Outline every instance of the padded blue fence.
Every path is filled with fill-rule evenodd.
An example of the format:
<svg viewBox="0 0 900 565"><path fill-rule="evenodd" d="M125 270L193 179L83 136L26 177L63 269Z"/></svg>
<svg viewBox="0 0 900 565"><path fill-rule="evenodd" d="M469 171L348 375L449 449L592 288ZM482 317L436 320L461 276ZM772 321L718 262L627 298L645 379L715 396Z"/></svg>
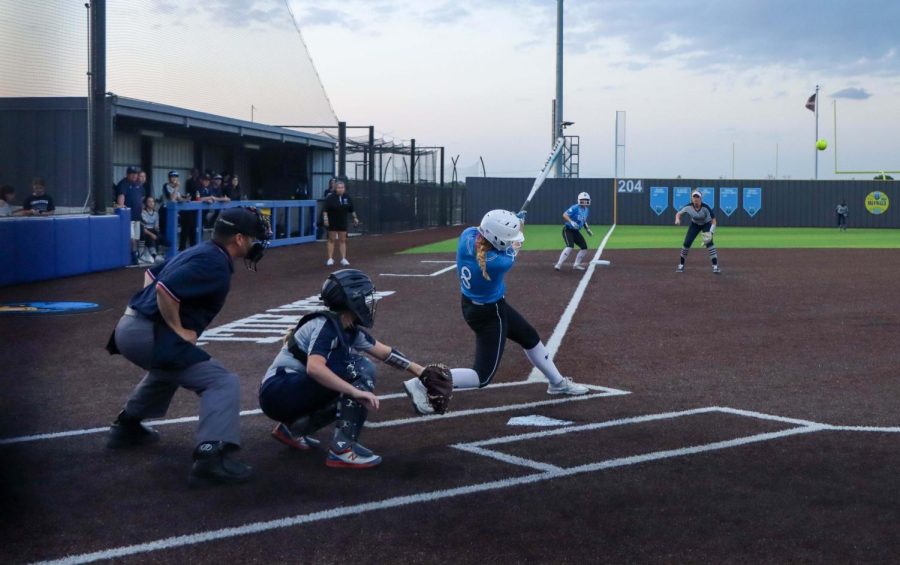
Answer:
<svg viewBox="0 0 900 565"><path fill-rule="evenodd" d="M117 214L106 216L74 215L42 217L5 218L0 222L0 286L43 280L123 267L130 263L129 210L117 210Z"/></svg>

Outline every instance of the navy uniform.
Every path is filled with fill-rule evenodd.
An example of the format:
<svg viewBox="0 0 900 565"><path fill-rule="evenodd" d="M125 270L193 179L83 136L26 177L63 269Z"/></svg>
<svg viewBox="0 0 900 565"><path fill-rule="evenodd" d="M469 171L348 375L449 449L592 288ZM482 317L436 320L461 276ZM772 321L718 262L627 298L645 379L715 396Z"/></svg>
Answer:
<svg viewBox="0 0 900 565"><path fill-rule="evenodd" d="M250 467L229 458L228 454L240 447L239 415L240 383L238 377L193 343L183 338L162 316L157 295L163 293L176 305L181 326L199 336L209 325L224 305L234 269L233 258L243 257L253 267L261 258L270 234L264 219L253 209L235 208L222 213L216 225L213 238L149 269L146 273L147 285L130 300L124 316L119 321L107 347L111 353L120 353L133 363L148 371L129 397L124 408L110 429L108 448L129 447L157 441L160 434L140 422L145 419L164 416L178 387L184 387L200 396L200 416L196 434L195 462L191 474L191 485L203 482L241 482L250 478L252 471Z"/></svg>
<svg viewBox="0 0 900 565"><path fill-rule="evenodd" d="M285 339L285 343L266 372L259 390L260 407L267 416L279 423L272 432L273 437L292 448L306 450L319 443L310 435L334 422L335 428L326 461L328 467L359 468L373 467L381 463L382 458L360 444L359 438L368 414L365 397L374 398L376 366L360 353L373 354L378 343L364 328L374 324L375 288L369 276L355 269L344 269L331 274L323 285L322 300L329 309L304 316ZM315 355L324 360L327 377L309 375L308 366ZM341 317L344 312L351 314L346 321ZM392 364L392 359L385 357L384 362ZM405 368L411 363L403 357ZM329 383L327 378L338 377Z"/></svg>
<svg viewBox="0 0 900 565"><path fill-rule="evenodd" d="M524 238L521 229L522 220L510 211L494 210L485 214L480 226L468 228L460 235L457 252L457 273L460 282L462 315L476 336L475 358L472 371L453 369L454 388L487 387L496 373L508 338L520 345L532 363L549 380L548 394L585 394L589 389L561 375L549 355L537 332L522 315L505 300L506 287L504 278L515 262L517 250Z"/></svg>
<svg viewBox="0 0 900 565"><path fill-rule="evenodd" d="M676 270L677 274L684 272L686 258L692 245L698 234L705 233L710 235L704 237L704 244L708 251L712 266L713 273L720 274L720 269L718 263L717 250L712 238L717 223L714 211L706 204L702 202L702 194L698 191L694 191L691 196L693 201L676 212L676 225L680 222L681 214L687 214L691 221L684 239L680 255L680 261Z"/></svg>

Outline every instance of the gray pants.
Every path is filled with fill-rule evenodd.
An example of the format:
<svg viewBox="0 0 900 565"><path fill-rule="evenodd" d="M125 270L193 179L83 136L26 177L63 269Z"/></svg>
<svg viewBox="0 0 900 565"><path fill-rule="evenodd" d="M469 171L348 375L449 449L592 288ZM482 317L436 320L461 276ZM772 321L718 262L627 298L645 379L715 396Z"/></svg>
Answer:
<svg viewBox="0 0 900 565"><path fill-rule="evenodd" d="M120 318L115 331L116 345L125 358L148 371L129 397L124 410L131 416L139 419L164 417L172 399L179 386L195 392L200 398L200 412L196 438L197 443L221 441L240 446L239 416L240 402L240 385L238 376L213 359L178 370L151 369L153 342L153 322L143 317L127 315Z"/></svg>

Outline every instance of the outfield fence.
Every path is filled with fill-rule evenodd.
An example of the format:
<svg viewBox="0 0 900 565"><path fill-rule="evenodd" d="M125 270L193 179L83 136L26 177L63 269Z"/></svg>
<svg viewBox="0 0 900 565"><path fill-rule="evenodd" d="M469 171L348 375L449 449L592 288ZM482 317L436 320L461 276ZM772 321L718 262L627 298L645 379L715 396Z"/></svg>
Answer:
<svg viewBox="0 0 900 565"><path fill-rule="evenodd" d="M849 226L864 228L900 228L900 181L839 180L835 181L796 181L732 179L659 179L637 178L626 179L581 178L577 179L547 179L529 206L528 221L537 224L562 223L562 213L577 200L578 193L587 192L592 196L589 224L668 225L673 223L675 210L688 203L693 190L700 190L704 195L703 201L714 209L719 222L725 225L754 227L830 227L836 224L835 207L845 200L849 208ZM466 181L466 223L476 224L485 212L496 208L519 210L535 179L518 178L468 177Z"/></svg>

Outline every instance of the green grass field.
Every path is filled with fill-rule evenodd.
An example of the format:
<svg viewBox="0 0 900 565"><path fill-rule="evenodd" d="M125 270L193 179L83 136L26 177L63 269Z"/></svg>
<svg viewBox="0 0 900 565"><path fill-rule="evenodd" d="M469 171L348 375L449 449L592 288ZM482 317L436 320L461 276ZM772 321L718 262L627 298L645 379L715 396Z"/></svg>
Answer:
<svg viewBox="0 0 900 565"><path fill-rule="evenodd" d="M884 229L850 229L843 233L835 228L771 228L723 227L716 232L716 245L723 248L900 248L900 230ZM680 247L686 230L685 226L617 226L605 249L643 249ZM525 230L526 238L523 250L557 250L562 247L561 226L553 225L528 225ZM457 241L453 239L410 249L403 253L428 253L455 252ZM586 239L590 248L598 247L610 226L591 226L595 236ZM699 236L693 246L701 246Z"/></svg>

